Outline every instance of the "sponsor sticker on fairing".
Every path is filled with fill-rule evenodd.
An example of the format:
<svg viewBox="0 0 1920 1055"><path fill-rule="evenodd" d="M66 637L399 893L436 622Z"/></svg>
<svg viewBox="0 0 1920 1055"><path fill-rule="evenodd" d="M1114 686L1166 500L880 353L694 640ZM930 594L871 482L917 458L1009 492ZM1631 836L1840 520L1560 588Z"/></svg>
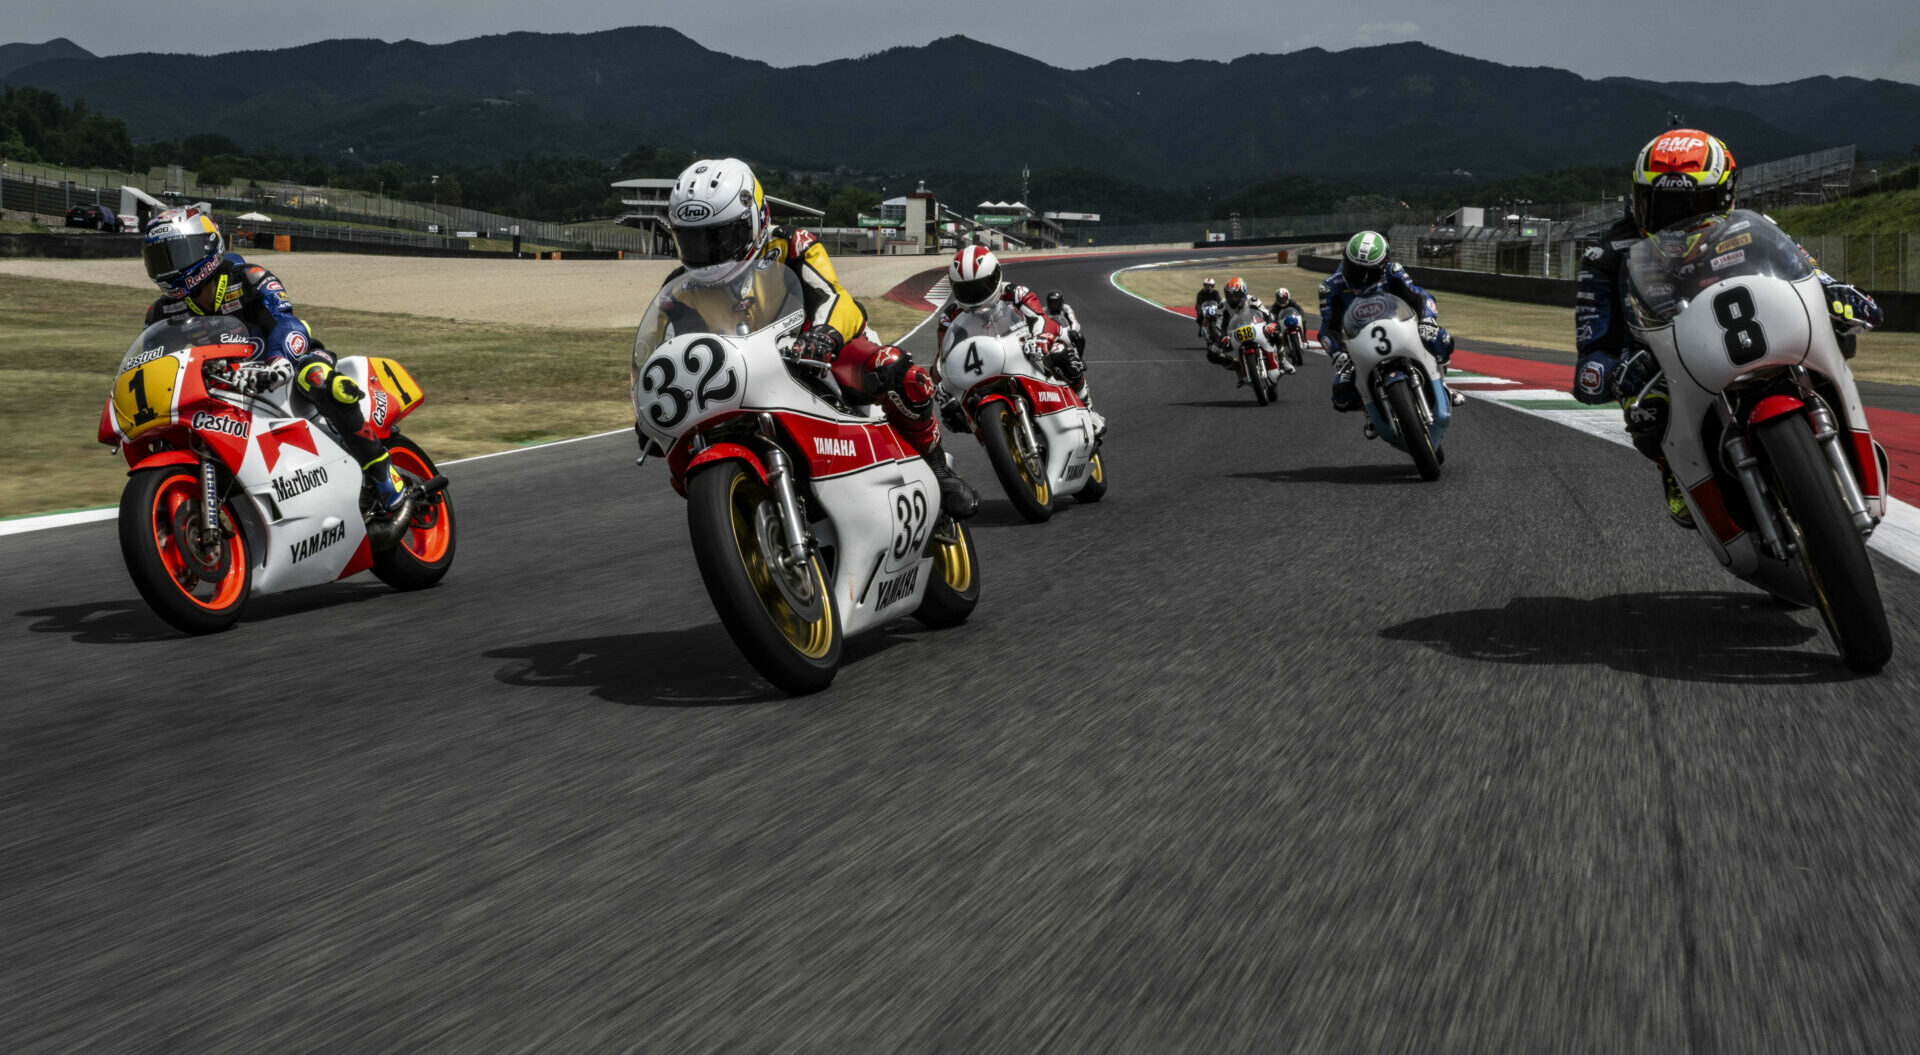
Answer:
<svg viewBox="0 0 1920 1055"><path fill-rule="evenodd" d="M1741 234L1715 244L1715 253L1725 253L1737 248L1751 244L1752 240L1752 234Z"/></svg>
<svg viewBox="0 0 1920 1055"><path fill-rule="evenodd" d="M385 391L376 388L373 393L373 406L372 417L375 424L379 426L386 426L389 410L389 401Z"/></svg>
<svg viewBox="0 0 1920 1055"><path fill-rule="evenodd" d="M1744 249L1738 249L1713 257L1709 262L1709 266L1716 271L1744 262L1745 254Z"/></svg>
<svg viewBox="0 0 1920 1055"><path fill-rule="evenodd" d="M122 361L118 372L122 373L152 361L166 354L164 347L153 347L131 354Z"/></svg>
<svg viewBox="0 0 1920 1055"><path fill-rule="evenodd" d="M217 432L243 439L250 434L250 422L237 418L212 414L205 411L197 411L190 421L190 427L195 430Z"/></svg>

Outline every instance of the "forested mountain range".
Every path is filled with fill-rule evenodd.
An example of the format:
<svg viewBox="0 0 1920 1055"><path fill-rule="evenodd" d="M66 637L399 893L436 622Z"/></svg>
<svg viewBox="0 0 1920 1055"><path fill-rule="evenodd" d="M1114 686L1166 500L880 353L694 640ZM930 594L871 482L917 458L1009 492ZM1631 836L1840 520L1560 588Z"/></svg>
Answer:
<svg viewBox="0 0 1920 1055"><path fill-rule="evenodd" d="M377 161L477 163L531 155L618 158L638 142L820 171L839 166L865 173L999 172L1072 167L1158 186L1237 185L1294 174L1338 177L1467 170L1484 179L1625 160L1675 112L1727 139L1744 162L1855 141L1871 156L1903 156L1920 144L1920 87L1896 82L1824 77L1768 86L1586 79L1564 70L1507 66L1409 43L1331 52L1317 48L1219 61L1122 60L1071 71L960 36L814 65L781 68L712 51L672 28L635 27L587 34L514 33L433 45L409 41L333 40L291 48L199 57L222 90L206 92L207 78L181 76L183 56L91 56L64 41L0 49L0 82L44 88L124 120L136 143L216 132L248 146ZM6 70L8 62L63 44L71 49Z"/></svg>

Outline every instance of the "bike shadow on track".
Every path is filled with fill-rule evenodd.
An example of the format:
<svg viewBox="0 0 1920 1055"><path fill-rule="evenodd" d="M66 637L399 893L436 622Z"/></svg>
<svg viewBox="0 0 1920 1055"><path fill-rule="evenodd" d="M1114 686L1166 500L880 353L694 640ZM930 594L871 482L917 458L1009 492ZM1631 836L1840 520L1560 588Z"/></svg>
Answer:
<svg viewBox="0 0 1920 1055"><path fill-rule="evenodd" d="M1229 474L1231 478L1257 480L1272 483L1341 484L1347 485L1416 484L1422 482L1410 460L1404 460L1399 462L1307 467L1294 469L1236 473Z"/></svg>
<svg viewBox="0 0 1920 1055"><path fill-rule="evenodd" d="M502 684L522 687L587 689L593 696L616 704L665 707L705 707L780 702L791 698L771 686L754 671L718 622L686 629L554 641L504 647L483 653L486 658L511 660L493 675ZM913 636L904 629L879 629L843 642L842 670Z"/></svg>
<svg viewBox="0 0 1920 1055"><path fill-rule="evenodd" d="M1214 400L1171 402L1164 405L1203 408L1250 409L1267 409L1267 407L1256 402L1250 394L1240 399L1232 400Z"/></svg>
<svg viewBox="0 0 1920 1055"><path fill-rule="evenodd" d="M1379 631L1384 639L1415 642L1456 658L1506 663L1565 666L1598 664L1626 673L1672 680L1744 685L1833 683L1855 678L1832 653L1821 630L1804 624L1780 603L1761 593L1674 592L1627 594L1595 598L1520 597L1497 609L1475 609L1422 617Z"/></svg>
<svg viewBox="0 0 1920 1055"><path fill-rule="evenodd" d="M77 644L138 644L190 637L161 620L144 602L138 597L25 610L15 614L22 618L36 620L26 628L31 633L64 634ZM338 583L250 599L235 630L249 624L394 594L394 590L381 582Z"/></svg>

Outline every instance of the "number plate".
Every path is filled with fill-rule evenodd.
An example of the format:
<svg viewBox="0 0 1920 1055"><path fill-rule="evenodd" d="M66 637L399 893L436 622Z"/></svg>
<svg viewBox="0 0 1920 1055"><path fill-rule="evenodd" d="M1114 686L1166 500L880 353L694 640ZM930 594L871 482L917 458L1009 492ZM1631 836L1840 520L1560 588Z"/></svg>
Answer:
<svg viewBox="0 0 1920 1055"><path fill-rule="evenodd" d="M1251 325L1244 325L1239 327L1235 331L1235 338L1240 341L1245 342L1249 342L1255 340L1255 328Z"/></svg>
<svg viewBox="0 0 1920 1055"><path fill-rule="evenodd" d="M120 373L114 384L112 402L116 425L125 439L132 440L149 430L174 423L173 402L181 365L175 356L165 355Z"/></svg>
<svg viewBox="0 0 1920 1055"><path fill-rule="evenodd" d="M635 408L643 428L670 441L714 415L739 408L745 397L745 357L715 337L702 335L683 342L676 340L647 358L637 383Z"/></svg>
<svg viewBox="0 0 1920 1055"><path fill-rule="evenodd" d="M891 489L889 496L893 517L893 528L885 563L887 572L903 570L917 561L921 555L937 506L922 487L911 484Z"/></svg>

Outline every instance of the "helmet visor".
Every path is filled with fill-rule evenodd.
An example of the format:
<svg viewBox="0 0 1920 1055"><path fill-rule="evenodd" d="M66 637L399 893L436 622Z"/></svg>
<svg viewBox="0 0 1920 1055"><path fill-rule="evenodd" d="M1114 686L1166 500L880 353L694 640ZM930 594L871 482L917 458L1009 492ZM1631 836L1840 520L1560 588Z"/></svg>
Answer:
<svg viewBox="0 0 1920 1055"><path fill-rule="evenodd" d="M752 249L754 241L751 217L745 214L723 223L693 227L674 226L673 232L680 260L689 268L702 268L729 262L744 260Z"/></svg>
<svg viewBox="0 0 1920 1055"><path fill-rule="evenodd" d="M1724 185L1691 189L1659 188L1642 185L1635 187L1636 209L1643 231L1649 234L1663 230L1694 217L1726 211L1732 207L1733 189L1730 181Z"/></svg>
<svg viewBox="0 0 1920 1055"><path fill-rule="evenodd" d="M1372 286L1381 281L1385 271L1384 263L1372 265L1360 265L1351 260L1342 260L1341 272L1351 288L1362 289Z"/></svg>
<svg viewBox="0 0 1920 1055"><path fill-rule="evenodd" d="M170 280L198 264L211 254L213 234L175 237L142 245L142 257L149 277L157 282Z"/></svg>
<svg viewBox="0 0 1920 1055"><path fill-rule="evenodd" d="M1000 282L1000 277L997 270L989 274L974 279L955 282L951 284L952 293L957 303L969 306L979 305L990 299L998 289Z"/></svg>

